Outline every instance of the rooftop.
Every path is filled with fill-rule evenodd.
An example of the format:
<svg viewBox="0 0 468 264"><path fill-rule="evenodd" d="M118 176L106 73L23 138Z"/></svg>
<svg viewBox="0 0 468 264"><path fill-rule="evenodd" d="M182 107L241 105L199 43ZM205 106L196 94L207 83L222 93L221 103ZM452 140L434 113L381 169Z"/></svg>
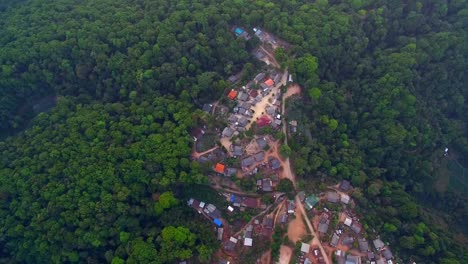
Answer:
<svg viewBox="0 0 468 264"><path fill-rule="evenodd" d="M277 158L271 157L270 156L269 161L271 168L275 170L280 168L281 167L281 163Z"/></svg>
<svg viewBox="0 0 468 264"><path fill-rule="evenodd" d="M212 109L212 106L214 105L210 104L204 104L202 110L207 113L210 113Z"/></svg>
<svg viewBox="0 0 468 264"><path fill-rule="evenodd" d="M308 210L312 209L319 200L315 195L311 195L305 199L305 204Z"/></svg>
<svg viewBox="0 0 468 264"><path fill-rule="evenodd" d="M259 127L263 127L268 125L271 124L272 121L270 119L267 115L263 115L262 117L257 120L257 124Z"/></svg>
<svg viewBox="0 0 468 264"><path fill-rule="evenodd" d="M340 184L339 188L343 191L347 191L349 190L351 186L350 187L350 182L346 180L343 180Z"/></svg>
<svg viewBox="0 0 468 264"><path fill-rule="evenodd" d="M301 248L301 252L303 252L307 254L308 252L309 254L310 249L310 245L305 243L302 243Z"/></svg>
<svg viewBox="0 0 468 264"><path fill-rule="evenodd" d="M354 238L351 236L345 236L342 240L341 244L342 243L344 245L350 245L354 242Z"/></svg>
<svg viewBox="0 0 468 264"><path fill-rule="evenodd" d="M262 151L254 155L254 160L258 162L261 161L263 161L265 157L265 153L266 152Z"/></svg>
<svg viewBox="0 0 468 264"><path fill-rule="evenodd" d="M346 261L345 264L356 264L360 263L360 260L358 256L355 256L349 255L346 257Z"/></svg>
<svg viewBox="0 0 468 264"><path fill-rule="evenodd" d="M363 227L362 226L359 222L355 221L354 221L350 228L351 228L351 230L358 234L361 232Z"/></svg>
<svg viewBox="0 0 468 264"><path fill-rule="evenodd" d="M265 77L265 73L260 73L258 74L257 74L255 78L253 79L258 82L262 81Z"/></svg>
<svg viewBox="0 0 468 264"><path fill-rule="evenodd" d="M252 246L253 242L252 238L245 238L244 242L244 246Z"/></svg>
<svg viewBox="0 0 468 264"><path fill-rule="evenodd" d="M369 249L369 245L368 241L364 238L358 240L359 246L360 251L363 252L367 252Z"/></svg>
<svg viewBox="0 0 468 264"><path fill-rule="evenodd" d="M262 190L267 192L272 191L272 183L271 179L267 178L266 178L262 180Z"/></svg>
<svg viewBox="0 0 468 264"><path fill-rule="evenodd" d="M389 248L388 247L386 248L382 251L382 254L385 258L386 259L388 260L393 258L393 255Z"/></svg>
<svg viewBox="0 0 468 264"><path fill-rule="evenodd" d="M241 163L242 167L247 167L251 166L255 162L253 157L251 156L249 157L248 157L242 160Z"/></svg>
<svg viewBox="0 0 468 264"><path fill-rule="evenodd" d="M345 204L348 204L349 203L350 199L349 195L345 194L341 194L341 202Z"/></svg>
<svg viewBox="0 0 468 264"><path fill-rule="evenodd" d="M225 170L225 165L220 163L217 163L214 169L217 173L219 173L223 174Z"/></svg>
<svg viewBox="0 0 468 264"><path fill-rule="evenodd" d="M258 146L260 149L264 149L268 144L265 137L260 137L256 139L256 142Z"/></svg>
<svg viewBox="0 0 468 264"><path fill-rule="evenodd" d="M327 200L328 201L333 203L337 203L340 199L340 195L336 192L329 191L331 192L327 192L326 196Z"/></svg>
<svg viewBox="0 0 468 264"><path fill-rule="evenodd" d="M376 238L378 239L373 240L373 243L376 249L379 250L385 246L385 245L380 238Z"/></svg>
<svg viewBox="0 0 468 264"><path fill-rule="evenodd" d="M237 169L235 168L227 168L225 172L225 176L232 176L237 174Z"/></svg>
<svg viewBox="0 0 468 264"><path fill-rule="evenodd" d="M268 87L270 87L274 85L274 81L271 79L269 79L264 82Z"/></svg>
<svg viewBox="0 0 468 264"><path fill-rule="evenodd" d="M332 237L330 244L331 246L336 247L338 243L339 239L339 235L335 232Z"/></svg>
<svg viewBox="0 0 468 264"><path fill-rule="evenodd" d="M228 95L228 99L229 98L232 100L236 99L237 95L237 91L235 90L231 90Z"/></svg>
<svg viewBox="0 0 468 264"><path fill-rule="evenodd" d="M258 200L255 198L249 197L245 197L243 201L244 206L251 208L257 208L258 206Z"/></svg>
<svg viewBox="0 0 468 264"><path fill-rule="evenodd" d="M224 137L231 137L233 135L234 131L232 128L228 127L227 127L223 130L222 135Z"/></svg>

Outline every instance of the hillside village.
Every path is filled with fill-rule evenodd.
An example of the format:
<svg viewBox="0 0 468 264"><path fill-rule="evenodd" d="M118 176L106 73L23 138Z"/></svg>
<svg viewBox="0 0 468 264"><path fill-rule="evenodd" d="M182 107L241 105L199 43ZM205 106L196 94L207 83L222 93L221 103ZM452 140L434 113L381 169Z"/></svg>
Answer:
<svg viewBox="0 0 468 264"><path fill-rule="evenodd" d="M230 87L219 101L203 105L202 110L206 113L208 122L191 133L195 142L193 159L211 168L212 173L210 177L213 187L229 205L221 208L214 205L216 201L201 200L197 197L192 197L187 201L188 205L213 224L213 229L221 246L217 255L217 263L287 263L392 264L397 262L389 246L360 221L361 216L356 213L356 205L353 200L353 188L349 182L345 180L338 184L328 186L326 191L318 193L298 189L295 178L287 157L282 151L282 146L287 146L287 139L298 132L298 121L289 119L285 109L286 99L300 96L301 92L286 68L282 70L273 55L275 49L279 47L287 48L287 43L259 28L248 30L238 26L233 26L232 31L236 37L249 40L256 36L263 44L251 55L266 64L252 79L244 82L236 75L229 77ZM261 248L266 241L271 241L279 247ZM288 191L287 182L291 182L293 190ZM279 252L271 252L277 248Z"/></svg>

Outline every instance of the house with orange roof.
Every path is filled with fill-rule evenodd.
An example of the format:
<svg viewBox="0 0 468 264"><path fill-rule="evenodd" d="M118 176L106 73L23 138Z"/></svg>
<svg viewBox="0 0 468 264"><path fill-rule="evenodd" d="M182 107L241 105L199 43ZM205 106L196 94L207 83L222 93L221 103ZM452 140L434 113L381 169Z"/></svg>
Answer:
<svg viewBox="0 0 468 264"><path fill-rule="evenodd" d="M220 163L217 163L214 169L217 173L223 174L225 170L225 165Z"/></svg>
<svg viewBox="0 0 468 264"><path fill-rule="evenodd" d="M237 91L235 90L231 90L228 95L228 99L229 98L232 100L236 99L237 95Z"/></svg>
<svg viewBox="0 0 468 264"><path fill-rule="evenodd" d="M270 87L274 85L274 81L270 78L264 82L268 87Z"/></svg>

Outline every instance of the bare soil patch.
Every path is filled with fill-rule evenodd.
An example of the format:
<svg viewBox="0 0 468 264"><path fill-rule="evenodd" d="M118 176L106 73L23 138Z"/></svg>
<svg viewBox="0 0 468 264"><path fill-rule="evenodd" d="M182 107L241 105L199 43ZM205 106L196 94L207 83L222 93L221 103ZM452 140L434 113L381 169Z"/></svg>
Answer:
<svg viewBox="0 0 468 264"><path fill-rule="evenodd" d="M284 96L285 98L285 99L289 97L297 94L301 94L301 87L299 85L295 84L294 84L290 86L289 86Z"/></svg>
<svg viewBox="0 0 468 264"><path fill-rule="evenodd" d="M301 238L307 234L306 229L304 223L302 219L302 213L298 210L296 210L296 218L289 223L288 228L288 235L289 239L295 243L301 239Z"/></svg>
<svg viewBox="0 0 468 264"><path fill-rule="evenodd" d="M278 264L289 264L292 256L293 251L290 247L282 245L280 248L280 255L279 259Z"/></svg>

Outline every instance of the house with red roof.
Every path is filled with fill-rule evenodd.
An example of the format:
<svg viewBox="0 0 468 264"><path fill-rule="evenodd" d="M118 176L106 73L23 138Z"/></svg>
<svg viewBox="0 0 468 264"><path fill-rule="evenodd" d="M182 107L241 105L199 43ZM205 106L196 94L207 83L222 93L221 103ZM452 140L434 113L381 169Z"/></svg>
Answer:
<svg viewBox="0 0 468 264"><path fill-rule="evenodd" d="M274 85L274 81L271 79L269 79L264 82L268 87L270 87Z"/></svg>
<svg viewBox="0 0 468 264"><path fill-rule="evenodd" d="M235 100L237 96L237 91L235 90L231 90L228 95L228 98L232 99L230 100Z"/></svg>
<svg viewBox="0 0 468 264"><path fill-rule="evenodd" d="M225 165L220 163L217 163L214 169L217 173L223 174L225 170Z"/></svg>
<svg viewBox="0 0 468 264"><path fill-rule="evenodd" d="M257 120L257 124L259 127L263 127L271 124L272 121L270 119L267 115L263 115L260 119Z"/></svg>

